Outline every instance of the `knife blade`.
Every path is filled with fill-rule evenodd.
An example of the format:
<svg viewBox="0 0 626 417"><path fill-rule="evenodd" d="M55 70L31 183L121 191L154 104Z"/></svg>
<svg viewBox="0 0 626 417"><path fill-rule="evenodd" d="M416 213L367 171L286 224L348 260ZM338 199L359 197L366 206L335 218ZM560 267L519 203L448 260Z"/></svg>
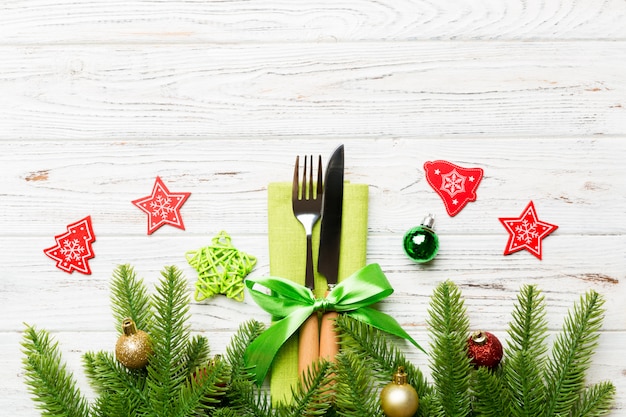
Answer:
<svg viewBox="0 0 626 417"><path fill-rule="evenodd" d="M339 263L341 244L342 211L343 207L344 165L344 146L340 145L333 153L328 163L325 175L322 215L317 271L325 276L328 287L327 294L338 281ZM327 312L323 314L321 323L319 353L320 357L332 362L339 350L339 339L334 328L334 321L337 316L337 312Z"/></svg>
<svg viewBox="0 0 626 417"><path fill-rule="evenodd" d="M323 202L317 271L325 276L328 285L335 285L338 280L338 273L340 249L342 219L344 174L344 146L340 145L333 153L327 165L325 173Z"/></svg>

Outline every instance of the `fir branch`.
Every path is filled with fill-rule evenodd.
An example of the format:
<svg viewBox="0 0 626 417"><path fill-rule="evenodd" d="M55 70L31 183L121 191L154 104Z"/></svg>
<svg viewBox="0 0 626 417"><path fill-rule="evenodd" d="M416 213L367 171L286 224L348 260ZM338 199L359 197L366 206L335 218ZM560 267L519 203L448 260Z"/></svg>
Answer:
<svg viewBox="0 0 626 417"><path fill-rule="evenodd" d="M479 367L472 375L471 385L473 389L474 397L472 403L472 409L475 414L484 417L501 417L509 415L509 411L510 407L507 388L501 375L501 369L491 370L485 367Z"/></svg>
<svg viewBox="0 0 626 417"><path fill-rule="evenodd" d="M199 368L207 366L210 354L210 346L207 338L196 334L186 345L186 350L184 354L184 360L183 358L184 367L182 371L184 375L190 375Z"/></svg>
<svg viewBox="0 0 626 417"><path fill-rule="evenodd" d="M128 410L132 410L129 398L119 393L113 393L105 392L100 394L98 398L96 398L91 410L90 416L95 417L114 417L126 415L130 416L134 416L134 414Z"/></svg>
<svg viewBox="0 0 626 417"><path fill-rule="evenodd" d="M508 346L510 351L525 351L533 354L538 357L543 357L547 350L545 342L547 334L547 324L545 306L545 299L540 291L533 285L523 285L519 292L512 316L512 320L509 325L508 333L509 337Z"/></svg>
<svg viewBox="0 0 626 417"><path fill-rule="evenodd" d="M513 417L535 417L540 415L545 405L545 389L543 379L544 364L547 347L545 341L547 334L547 326L544 297L536 287L531 285L525 285L520 289L509 326L508 332L509 338L505 352L507 359L505 369L505 377L511 397L511 413Z"/></svg>
<svg viewBox="0 0 626 417"><path fill-rule="evenodd" d="M137 278L135 271L130 265L119 265L114 271L112 281L110 286L111 296L111 302L115 323L121 323L127 318L131 318L135 323L138 329L144 329L148 328L152 313L150 298L144 284L143 280ZM116 329L121 333L121 326Z"/></svg>
<svg viewBox="0 0 626 417"><path fill-rule="evenodd" d="M123 393L122 397L132 398L137 405L141 404L148 406L149 400L145 392L145 378L146 374L145 370L128 370L115 359L112 353L106 352L87 352L83 357L83 365L87 376L91 385L97 393L103 396L115 393Z"/></svg>
<svg viewBox="0 0 626 417"><path fill-rule="evenodd" d="M236 380L230 385L230 392L236 395L230 394L232 402L228 408L237 411L239 417L273 417L274 415L269 397L258 387L252 381Z"/></svg>
<svg viewBox="0 0 626 417"><path fill-rule="evenodd" d="M611 411L611 407L616 391L615 387L611 382L605 381L585 389L575 406L572 408L571 417L598 417L606 415Z"/></svg>
<svg viewBox="0 0 626 417"><path fill-rule="evenodd" d="M24 356L23 363L25 371L25 379L31 393L42 412L42 416L67 417L88 417L88 404L86 399L82 396L72 375L66 370L66 364L62 363L61 353L58 348L58 343L50 339L49 333L43 330L38 331L33 327L27 325L22 344Z"/></svg>
<svg viewBox="0 0 626 417"><path fill-rule="evenodd" d="M231 339L229 344L226 349L226 357L230 365L232 373L232 379L250 380L253 377L244 361L244 354L250 343L258 337L265 329L265 324L255 320L250 320L241 324L238 329Z"/></svg>
<svg viewBox="0 0 626 417"><path fill-rule="evenodd" d="M329 391L330 381L329 377L330 363L325 361L315 363L308 369L303 378L292 390L292 400L290 404L279 404L277 408L277 416L287 417L314 416L324 416L330 406L331 400L331 395Z"/></svg>
<svg viewBox="0 0 626 417"><path fill-rule="evenodd" d="M165 268L162 272L162 278L153 297L155 315L149 330L152 341L153 351L147 367L148 375L148 386L151 392L151 409L146 411L151 415L173 417L179 415L178 398L180 389L189 375L185 373L185 367L184 363L190 332L188 323L189 299L186 282L182 277L181 271L173 266Z"/></svg>
<svg viewBox="0 0 626 417"><path fill-rule="evenodd" d="M342 353L336 356L337 363L336 380L334 387L336 394L336 405L343 417L361 417L365 416L374 417L382 417L383 415L380 405L378 393L374 381L374 371L370 368L366 366L364 361L357 355L353 353Z"/></svg>
<svg viewBox="0 0 626 417"><path fill-rule="evenodd" d="M438 417L445 417L445 414L443 408L440 403L438 397L434 396L434 392L419 398L419 406L417 416Z"/></svg>
<svg viewBox="0 0 626 417"><path fill-rule="evenodd" d="M416 390L419 397L427 395L431 389L421 371L406 359L405 355L395 345L391 344L388 336L374 327L345 315L339 315L335 322L341 338L342 350L356 354L363 360L368 360L377 372L382 375L385 380L391 380L391 376L396 372L399 366L404 367L408 377L408 381Z"/></svg>
<svg viewBox="0 0 626 417"><path fill-rule="evenodd" d="M444 281L436 287L430 301L429 311L429 330L432 336L431 347L430 364L438 399L437 403L441 406L448 417L464 417L469 414L471 406L471 399L469 393L469 387L471 366L467 351L467 339L469 332L469 321L467 317L460 291L456 285L450 281Z"/></svg>
<svg viewBox="0 0 626 417"><path fill-rule="evenodd" d="M211 417L242 417L242 415L236 410L226 407L222 407L224 408L219 408L214 411L211 415Z"/></svg>
<svg viewBox="0 0 626 417"><path fill-rule="evenodd" d="M198 369L192 376L188 378L184 386L181 388L176 415L181 416L190 416L196 414L197 411L213 409L218 405L226 390L225 385L230 373L227 363L218 356L212 361L210 365Z"/></svg>
<svg viewBox="0 0 626 417"><path fill-rule="evenodd" d="M569 313L565 320L562 333L558 335L552 350L552 357L547 364L545 377L547 391L546 406L544 416L549 417L557 415L569 415L570 411L578 400L584 387L584 378L591 362L591 357L596 347L603 318L604 311L602 307L604 300L597 292L590 290L580 300Z"/></svg>

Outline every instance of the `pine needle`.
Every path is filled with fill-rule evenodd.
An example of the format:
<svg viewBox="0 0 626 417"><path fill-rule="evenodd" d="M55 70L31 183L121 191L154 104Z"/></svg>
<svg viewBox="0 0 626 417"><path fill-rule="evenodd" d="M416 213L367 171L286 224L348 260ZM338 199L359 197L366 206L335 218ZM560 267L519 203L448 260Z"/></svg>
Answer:
<svg viewBox="0 0 626 417"><path fill-rule="evenodd" d="M427 395L431 391L427 381L420 370L407 360L403 352L395 345L391 343L390 337L379 330L360 321L353 319L346 315L339 315L336 321L337 328L341 338L342 351L353 353L373 367L380 376L380 381L390 381L392 376L397 370L399 366L403 366L408 376L408 383L414 387L420 397Z"/></svg>
<svg viewBox="0 0 626 417"><path fill-rule="evenodd" d="M383 414L380 408L377 390L374 381L373 370L364 365L364 361L361 360L358 355L347 353L342 353L337 356L337 369L336 384L333 386L336 391L336 402L337 408L341 410L340 415L344 417L382 417Z"/></svg>
<svg viewBox="0 0 626 417"><path fill-rule="evenodd" d="M114 322L118 324L117 331L121 333L121 323L127 318L131 318L135 323L138 329L146 329L149 325L152 313L151 310L151 301L145 286L143 280L138 279L134 270L130 265L120 265L114 270L112 281L110 286L111 296L111 304L114 318Z"/></svg>
<svg viewBox="0 0 626 417"><path fill-rule="evenodd" d="M61 354L58 348L58 343L51 339L49 333L43 330L38 331L33 327L27 325L22 344L24 356L23 361L26 381L33 396L43 416L66 417L88 417L88 403L81 395L77 387L77 383L62 361Z"/></svg>
<svg viewBox="0 0 626 417"><path fill-rule="evenodd" d="M572 408L571 417L599 417L610 413L616 390L614 385L610 382L605 381L585 389L575 406Z"/></svg>
<svg viewBox="0 0 626 417"><path fill-rule="evenodd" d="M177 415L176 402L171 399L178 397L180 388L189 376L185 371L184 361L186 352L186 344L190 336L188 321L189 299L186 282L182 277L181 272L175 267L166 267L162 273L162 278L157 288L153 300L155 315L148 332L152 340L153 353L147 366L148 376L148 386L151 392L151 415L173 417Z"/></svg>
<svg viewBox="0 0 626 417"><path fill-rule="evenodd" d="M500 369L492 370L485 367L481 367L472 373L472 380L471 384L474 397L472 403L472 409L475 414L484 417L501 417L509 415L509 401L507 388L502 377Z"/></svg>
<svg viewBox="0 0 626 417"><path fill-rule="evenodd" d="M511 416L516 417L533 417L540 416L545 405L545 389L543 379L544 366L547 347L545 341L547 334L547 326L544 297L535 286L525 285L520 289L509 326L508 334L509 338L505 354L507 359L504 373L511 398Z"/></svg>
<svg viewBox="0 0 626 417"><path fill-rule="evenodd" d="M446 281L437 286L431 298L428 323L431 336L431 345L430 364L437 394L437 404L442 407L446 416L453 417L463 417L469 414L471 407L471 401L469 390L471 365L467 352L467 339L469 332L469 323L461 296L461 292L456 285L449 281Z"/></svg>
<svg viewBox="0 0 626 417"><path fill-rule="evenodd" d="M558 335L552 349L552 356L548 362L545 376L547 392L545 416L567 415L578 400L584 387L585 379L585 374L591 363L591 357L596 347L602 322L604 311L602 307L604 301L598 293L592 290L585 294L569 313L564 322L562 333Z"/></svg>

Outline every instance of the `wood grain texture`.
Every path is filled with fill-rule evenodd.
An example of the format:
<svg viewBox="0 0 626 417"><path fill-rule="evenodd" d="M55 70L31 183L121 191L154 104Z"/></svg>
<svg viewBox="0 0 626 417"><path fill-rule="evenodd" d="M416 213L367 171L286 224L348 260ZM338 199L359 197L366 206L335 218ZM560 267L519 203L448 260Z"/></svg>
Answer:
<svg viewBox="0 0 626 417"><path fill-rule="evenodd" d="M74 139L114 139L118 141L191 138L208 139L241 137L260 138L293 137L355 138L401 137L421 138L476 137L541 137L622 135L626 109L624 102L626 90L626 41L607 42L443 42L299 43L214 45L118 45L8 46L0 47L0 88L11 100L0 100L0 140Z"/></svg>
<svg viewBox="0 0 626 417"><path fill-rule="evenodd" d="M319 152L327 157L340 142L336 137L304 142L300 139L136 141L24 141L0 142L1 190L5 196L0 226L6 236L35 235L48 238L59 233L60 227L91 214L98 237L135 236L146 231L145 215L129 202L150 193L157 174L171 190L193 193L182 209L187 234L217 233L223 227L233 234L266 234L266 191L268 182L289 181L293 168L292 156L304 152ZM626 233L626 224L620 220L626 206L626 184L623 180L626 143L623 139L586 139L570 138L548 139L491 139L423 140L379 138L375 140L355 139L341 141L346 147L346 175L351 181L370 185L370 234L403 233L410 224L419 222L427 212L433 212L438 219L436 226L441 233L470 234L500 233L504 230L496 218L518 215L531 198L535 201L539 215L548 221L558 218L558 235L612 235ZM483 167L485 176L477 191L479 199L454 218L449 220L439 197L426 182L423 163L439 159L449 160L460 165ZM183 231L164 227L158 235L181 236Z"/></svg>
<svg viewBox="0 0 626 417"><path fill-rule="evenodd" d="M617 385L617 397L611 417L626 416L626 222L626 3L622 0L451 0L225 1L17 0L0 5L0 377L0 410L17 417L40 416L24 384L20 343L25 322L51 331L85 395L95 397L82 371L81 356L89 350L113 350L118 324L112 322L109 297L110 276L119 263L129 263L151 287L166 264L182 268L192 297L196 274L183 255L208 244L221 229L229 232L236 247L258 257L253 277L269 274L267 239L267 184L291 179L293 155L307 153L329 155L340 142L346 146L346 180L369 185L368 262L379 263L396 291L377 307L395 317L413 338L428 348L427 307L435 285L450 278L462 289L472 328L491 330L504 340L516 293L523 284L536 284L545 294L552 341L568 311L584 292L594 288L606 298L606 316L588 382L610 379ZM223 353L240 323L251 318L271 321L249 297L241 303L219 296L204 302L191 302L191 331L208 336L213 353ZM423 163L438 159L486 170L475 201L452 219L424 178ZM69 224L91 214L96 237L90 276L63 273L42 253ZM560 227L545 240L542 262L526 252L502 256L508 235L497 217L517 216L532 199L541 218ZM145 215L130 202L149 193L158 174L171 191L192 192L181 211L187 230L164 227L148 237ZM424 265L412 264L401 251L401 237L427 213L434 213L442 248L434 262ZM400 344L409 359L429 375L427 358L412 346Z"/></svg>
<svg viewBox="0 0 626 417"><path fill-rule="evenodd" d="M622 0L560 0L546 1L490 0L449 0L444 2L433 0L356 0L290 1L286 0L218 1L196 1L192 0L172 2L154 1L93 0L89 1L61 0L19 0L2 5L1 43L26 44L57 43L181 43L331 42L376 40L399 41L461 39L500 40L575 39L626 39L626 7Z"/></svg>

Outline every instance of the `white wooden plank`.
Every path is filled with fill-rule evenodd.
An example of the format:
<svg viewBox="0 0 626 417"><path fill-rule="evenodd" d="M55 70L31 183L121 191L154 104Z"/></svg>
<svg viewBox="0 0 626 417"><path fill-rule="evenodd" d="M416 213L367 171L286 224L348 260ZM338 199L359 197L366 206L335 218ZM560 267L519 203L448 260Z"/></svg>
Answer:
<svg viewBox="0 0 626 417"><path fill-rule="evenodd" d="M64 141L0 142L1 188L4 198L0 226L4 236L34 236L40 248L51 246L52 237L65 231L65 226L91 214L96 236L101 237L146 236L146 215L131 204L132 200L150 194L156 175L161 176L170 190L193 193L181 210L186 231L164 226L153 235L154 239L187 235L211 236L223 229L234 235L247 234L266 235L267 184L274 181L290 181L295 154L320 152L325 160L340 140L230 140L128 141L89 141L68 143ZM612 235L626 233L626 224L622 221L626 199L625 166L626 144L625 140L563 138L557 139L500 139L412 140L408 139L346 140L346 180L370 185L370 234L402 233L420 222L425 214L432 212L437 216L436 228L442 234L490 234L502 236L505 232L497 217L518 216L531 199L535 202L540 218L560 226L555 235ZM440 198L426 182L423 163L443 159L468 167L483 167L485 176L477 191L478 198L455 217L449 217Z"/></svg>
<svg viewBox="0 0 626 417"><path fill-rule="evenodd" d="M177 2L101 0L82 1L66 0L21 0L4 4L0 16L0 38L3 43L37 44L56 43L196 43L274 42L287 41L305 42L383 40L387 41L459 39L503 40L518 39L530 40L545 39L625 39L625 27L626 7L621 0L562 0L545 2L506 0L451 0L444 2L430 0L416 1L405 0L277 1L181 1Z"/></svg>
<svg viewBox="0 0 626 417"><path fill-rule="evenodd" d="M543 137L621 135L626 131L624 99L626 88L626 42L385 42L379 43L220 45L126 45L0 46L0 88L4 92L0 106L0 140L33 139L112 139L121 141L131 139L324 137L329 139L358 138Z"/></svg>
<svg viewBox="0 0 626 417"><path fill-rule="evenodd" d="M368 242L368 262L380 264L395 290L394 294L381 304L381 308L394 316L406 327L424 328L428 299L436 285L445 280L452 280L464 290L467 305L476 326L504 330L510 318L511 307L522 284L534 284L544 292L549 303L551 329L560 329L562 318L574 302L589 289L594 289L606 297L607 309L605 328L608 332L622 330L626 307L622 301L626 296L624 269L626 241L624 236L586 236L583 243L578 235L549 237L544 244L544 258L541 262L526 251L508 256L502 254L506 236L441 236L441 250L436 260L426 266L413 264L401 251L401 235L391 234L371 237ZM0 331L21 331L24 322L41 326L53 331L108 331L116 326L111 317L109 285L114 268L123 262L132 265L151 291L160 278L162 267L175 264L182 270L189 284L190 298L198 275L187 263L184 256L186 251L198 248L198 237L148 241L140 238L104 239L98 242L96 258L90 261L93 275L67 274L54 268L54 262L45 257L39 247L32 247L32 239L12 239L12 259L8 259L3 266L6 278L0 286ZM217 295L214 299L200 303L193 302L193 329L228 331L252 317L268 317L247 295L244 304ZM251 276L269 275L266 239L262 236L236 236L234 243L260 259Z"/></svg>

